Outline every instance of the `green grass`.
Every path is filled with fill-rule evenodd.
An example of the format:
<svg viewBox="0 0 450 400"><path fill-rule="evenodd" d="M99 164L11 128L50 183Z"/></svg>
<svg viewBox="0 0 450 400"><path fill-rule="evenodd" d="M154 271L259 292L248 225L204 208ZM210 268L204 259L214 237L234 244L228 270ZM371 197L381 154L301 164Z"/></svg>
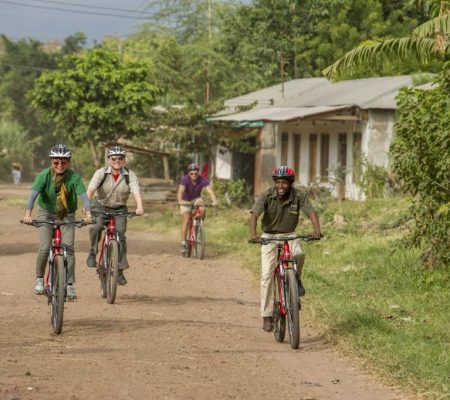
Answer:
<svg viewBox="0 0 450 400"><path fill-rule="evenodd" d="M425 270L420 266L418 251L403 248L400 240L406 229L402 222L402 216L409 203L397 197L384 200L374 200L363 202L333 202L317 205L325 237L322 241L303 245L307 256L303 280L308 292L304 302L304 315L325 329L328 337L345 352L363 360L372 369L377 370L389 381L431 399L450 399L450 295L449 270ZM228 257L259 276L259 247L247 244L249 210L208 210L206 224L208 257ZM179 236L180 217L172 210L131 221L134 228L156 231ZM310 221L302 221L298 233L311 232ZM336 213L343 217L343 223L334 223Z"/></svg>

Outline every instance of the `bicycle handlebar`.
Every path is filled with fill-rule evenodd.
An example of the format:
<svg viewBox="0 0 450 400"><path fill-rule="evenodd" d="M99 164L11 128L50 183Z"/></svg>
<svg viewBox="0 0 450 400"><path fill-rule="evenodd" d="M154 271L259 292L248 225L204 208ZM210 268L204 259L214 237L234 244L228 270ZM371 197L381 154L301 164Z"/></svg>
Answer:
<svg viewBox="0 0 450 400"><path fill-rule="evenodd" d="M108 217L116 216L125 215L130 218L134 217L135 216L140 216L134 212L122 211L123 212L111 211L104 212L100 211L92 211L92 215L94 216L101 215Z"/></svg>
<svg viewBox="0 0 450 400"><path fill-rule="evenodd" d="M73 225L79 228L80 228L89 224L82 220L67 221L53 220L41 221L35 219L28 223L23 220L20 220L20 223L33 226L38 228L39 227L46 224L51 225L55 227L57 226L68 225Z"/></svg>
<svg viewBox="0 0 450 400"><path fill-rule="evenodd" d="M248 243L253 244L259 244L264 245L275 242L283 242L298 239L302 240L306 242L312 241L316 241L320 240L323 236L323 233L320 238L315 238L310 235L300 235L281 237L266 238L262 238L259 240L248 240Z"/></svg>

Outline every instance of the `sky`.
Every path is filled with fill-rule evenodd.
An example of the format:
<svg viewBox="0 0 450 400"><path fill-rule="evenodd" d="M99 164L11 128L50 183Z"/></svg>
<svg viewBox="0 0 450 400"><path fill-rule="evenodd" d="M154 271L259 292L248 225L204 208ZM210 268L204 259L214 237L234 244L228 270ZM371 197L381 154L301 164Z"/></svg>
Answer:
<svg viewBox="0 0 450 400"><path fill-rule="evenodd" d="M0 34L4 34L14 40L31 37L43 41L54 39L62 39L77 32L82 32L86 34L88 42L101 41L105 36L112 35L123 37L135 32L137 26L145 21L142 12L147 0L0 0Z"/></svg>

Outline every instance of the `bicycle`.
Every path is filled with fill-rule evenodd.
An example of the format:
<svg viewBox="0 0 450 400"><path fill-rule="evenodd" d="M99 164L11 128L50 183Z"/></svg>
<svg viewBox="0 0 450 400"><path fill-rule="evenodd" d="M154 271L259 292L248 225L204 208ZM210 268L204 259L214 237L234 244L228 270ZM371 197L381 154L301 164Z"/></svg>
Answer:
<svg viewBox="0 0 450 400"><path fill-rule="evenodd" d="M184 256L196 258L201 260L204 258L205 240L205 233L203 220L201 216L200 208L207 207L214 207L211 205L192 205L191 207L192 209L189 221L186 240L187 250Z"/></svg>
<svg viewBox="0 0 450 400"><path fill-rule="evenodd" d="M291 251L289 242L295 239L306 241L320 240L308 235L292 235L292 236L268 238L262 238L256 241L250 241L248 242L264 245L271 243L277 243L277 265L273 274L274 285L273 328L274 335L276 342L283 342L285 338L286 324L286 318L287 321L290 345L292 349L298 349L300 342L300 319L301 301L299 295L299 276L297 262L291 258Z"/></svg>
<svg viewBox="0 0 450 400"><path fill-rule="evenodd" d="M115 218L121 215L125 215L129 218L137 215L136 213L126 212L106 212L94 211L91 213L95 216L102 215L106 217L105 224L106 228L106 232L103 236L101 243L101 248L97 262L97 271L100 281L101 297L106 298L108 304L114 304L116 296L119 271L119 264L121 248L119 234L116 230L116 225Z"/></svg>
<svg viewBox="0 0 450 400"><path fill-rule="evenodd" d="M50 320L52 327L53 334L60 334L62 330L64 311L64 303L67 298L67 280L68 276L67 257L67 252L66 247L62 242L61 226L66 225L73 225L79 228L87 225L84 220L65 221L53 220L46 221L34 220L28 223L22 220L19 222L39 228L42 225L49 225L53 226L52 243L49 252L48 268L44 279L44 291L47 295L48 303L50 306Z"/></svg>

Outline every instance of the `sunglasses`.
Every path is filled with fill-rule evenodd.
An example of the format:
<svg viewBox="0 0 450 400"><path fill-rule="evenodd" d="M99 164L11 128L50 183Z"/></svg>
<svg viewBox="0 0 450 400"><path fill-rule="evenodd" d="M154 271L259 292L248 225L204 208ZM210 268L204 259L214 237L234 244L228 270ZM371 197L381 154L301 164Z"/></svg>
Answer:
<svg viewBox="0 0 450 400"><path fill-rule="evenodd" d="M53 164L58 165L58 164L65 165L67 164L69 160L64 158L53 158L52 161Z"/></svg>
<svg viewBox="0 0 450 400"><path fill-rule="evenodd" d="M192 176L197 176L198 174L198 172L190 172L189 175Z"/></svg>
<svg viewBox="0 0 450 400"><path fill-rule="evenodd" d="M115 161L123 161L124 159L124 157L122 156L118 156L114 157L115 156L111 157L110 156L110 160Z"/></svg>

